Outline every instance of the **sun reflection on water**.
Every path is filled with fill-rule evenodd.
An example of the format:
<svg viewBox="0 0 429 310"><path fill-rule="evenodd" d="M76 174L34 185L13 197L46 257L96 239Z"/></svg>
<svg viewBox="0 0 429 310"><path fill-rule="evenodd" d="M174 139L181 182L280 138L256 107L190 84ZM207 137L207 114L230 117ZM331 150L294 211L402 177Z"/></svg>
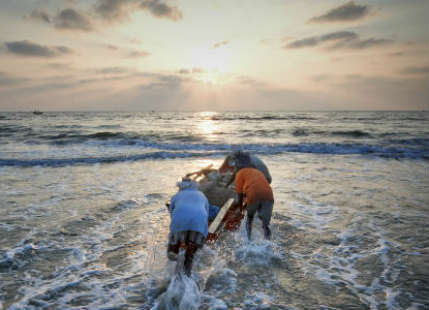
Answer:
<svg viewBox="0 0 429 310"><path fill-rule="evenodd" d="M206 111L198 114L199 119L195 126L197 135L198 134L204 136L205 139L210 139L214 138L215 134L219 131L220 127L219 122L216 121L215 116L219 113L217 112L210 111Z"/></svg>

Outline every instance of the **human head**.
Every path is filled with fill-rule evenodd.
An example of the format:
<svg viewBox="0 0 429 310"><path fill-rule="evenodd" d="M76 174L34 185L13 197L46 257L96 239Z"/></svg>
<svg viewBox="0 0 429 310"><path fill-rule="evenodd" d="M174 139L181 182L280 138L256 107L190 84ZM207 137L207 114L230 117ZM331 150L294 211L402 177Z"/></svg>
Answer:
<svg viewBox="0 0 429 310"><path fill-rule="evenodd" d="M238 152L233 153L234 158L235 158L237 170L238 170L252 166L251 165L251 161L249 153L241 151L236 151Z"/></svg>
<svg viewBox="0 0 429 310"><path fill-rule="evenodd" d="M188 178L185 178L175 184L178 186L180 192L181 191L187 189L198 189L199 187L198 183Z"/></svg>
<svg viewBox="0 0 429 310"><path fill-rule="evenodd" d="M222 173L231 172L235 169L236 165L236 161L233 155L228 155L224 161L219 169L219 172Z"/></svg>

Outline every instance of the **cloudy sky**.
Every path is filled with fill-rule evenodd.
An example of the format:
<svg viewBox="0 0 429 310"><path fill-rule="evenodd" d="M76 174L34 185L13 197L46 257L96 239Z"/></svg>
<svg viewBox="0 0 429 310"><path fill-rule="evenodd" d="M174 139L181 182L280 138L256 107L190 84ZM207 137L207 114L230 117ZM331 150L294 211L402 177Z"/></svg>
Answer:
<svg viewBox="0 0 429 310"><path fill-rule="evenodd" d="M44 0L0 0L0 111L8 111L40 109L45 111L102 110L136 111L155 110L167 111L204 110L429 110L429 0L380 0L350 1L328 0Z"/></svg>

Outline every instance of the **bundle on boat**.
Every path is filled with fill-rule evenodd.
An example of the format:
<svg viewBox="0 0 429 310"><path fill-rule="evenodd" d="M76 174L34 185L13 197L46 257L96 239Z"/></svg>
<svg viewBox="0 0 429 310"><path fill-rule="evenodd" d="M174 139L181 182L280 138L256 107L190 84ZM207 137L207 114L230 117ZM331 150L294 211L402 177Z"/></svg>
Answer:
<svg viewBox="0 0 429 310"><path fill-rule="evenodd" d="M214 242L217 240L222 231L227 230L234 231L240 226L241 221L244 217L244 210L239 206L234 203L235 191L232 183L233 173L221 173L216 169L212 169L213 165L209 165L201 170L187 174L184 178L189 178L199 183L199 190L204 193L208 200L211 208L211 210L219 208L216 217L209 222L209 227L207 241Z"/></svg>

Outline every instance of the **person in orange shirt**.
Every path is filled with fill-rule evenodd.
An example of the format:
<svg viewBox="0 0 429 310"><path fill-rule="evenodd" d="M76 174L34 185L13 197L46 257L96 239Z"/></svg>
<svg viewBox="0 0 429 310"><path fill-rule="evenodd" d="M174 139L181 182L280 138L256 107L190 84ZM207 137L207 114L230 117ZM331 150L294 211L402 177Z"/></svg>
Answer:
<svg viewBox="0 0 429 310"><path fill-rule="evenodd" d="M247 208L247 217L246 228L249 241L251 238L252 222L257 211L258 217L261 219L265 238L269 240L271 236L270 223L274 202L274 198L272 190L266 178L262 172L254 168L244 166L235 174L235 190L238 196L238 205Z"/></svg>

